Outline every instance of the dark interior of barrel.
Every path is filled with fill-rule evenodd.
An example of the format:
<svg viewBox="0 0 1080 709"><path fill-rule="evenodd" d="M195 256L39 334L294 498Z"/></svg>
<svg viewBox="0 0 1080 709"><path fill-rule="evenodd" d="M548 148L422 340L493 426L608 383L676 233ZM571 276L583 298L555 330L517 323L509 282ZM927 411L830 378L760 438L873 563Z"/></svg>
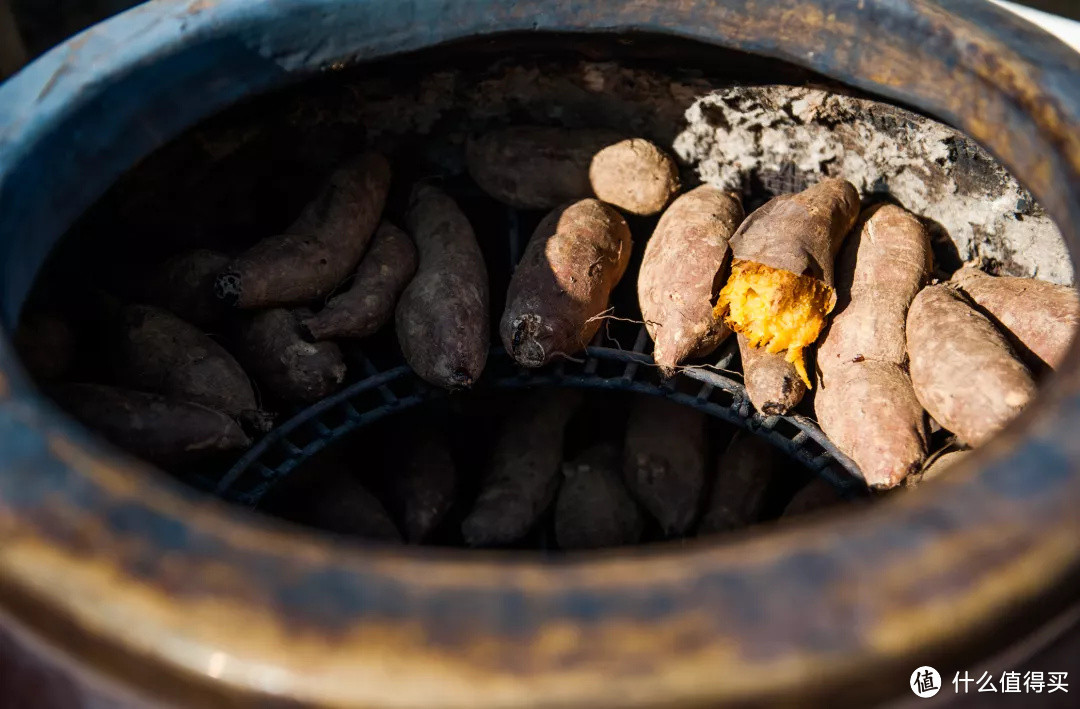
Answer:
<svg viewBox="0 0 1080 709"><path fill-rule="evenodd" d="M97 307L101 301L139 302L146 278L161 261L185 249L208 248L234 253L288 226L336 163L367 148L386 154L393 169L393 184L384 217L400 225L411 186L420 180L439 185L456 198L474 228L490 276L492 328L497 327L514 261L542 214L510 209L482 193L467 175L462 154L467 137L494 127L517 124L612 128L646 137L678 157L685 187L706 182L741 192L747 213L777 194L801 190L822 176L843 176L857 186L865 201L895 201L925 220L934 237L935 276L946 277L964 262L977 262L988 272L1070 282L1069 260L1056 228L1027 192L976 144L950 127L775 61L644 37L614 40L512 37L451 47L358 67L335 67L294 87L246 102L204 122L141 161L97 203L54 251L25 310L61 309L75 325L78 356L65 367L63 380L109 383L110 361ZM341 492L341 477L370 492L400 528L394 481L419 431L435 431L450 451L457 474L453 505L423 543L455 547L463 543L460 528L490 462L492 447L507 416L539 389L577 387L585 393L565 432L563 458L568 461L601 442L621 449L629 413L636 406L654 406L666 398L703 409L705 484L700 504L705 506L726 445L741 425L789 446L775 462L757 524L868 495L828 449L800 450L812 444L784 422L758 417L749 425L710 414L715 381L687 376L665 383L645 360L617 353L648 355L635 288L637 266L657 218L628 217L635 244L631 266L613 294L612 311L593 344L598 350L527 375L493 355L486 378L471 391L448 394L418 385L408 374L388 376L403 364L392 326L364 340L340 342L349 366L345 395L316 411L276 402L263 392L261 405L277 414L272 440L238 466L236 453L167 471L186 483L275 516L354 537L382 541L399 536L349 518L358 514ZM688 365L685 372L713 372L739 382L739 360L730 346ZM508 547L555 551L551 503L527 534ZM792 499L827 467L835 491L791 507ZM641 543L670 537L645 514ZM796 412L808 419L814 415L810 398ZM947 449L947 437L939 434L930 449ZM223 343L228 333L209 332Z"/></svg>

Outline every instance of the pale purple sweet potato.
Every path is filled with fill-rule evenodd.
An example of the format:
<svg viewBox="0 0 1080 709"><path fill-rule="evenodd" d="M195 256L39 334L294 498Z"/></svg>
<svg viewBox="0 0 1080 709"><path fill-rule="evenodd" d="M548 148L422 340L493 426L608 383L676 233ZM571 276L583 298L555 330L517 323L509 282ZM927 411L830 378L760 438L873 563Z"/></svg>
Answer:
<svg viewBox="0 0 1080 709"><path fill-rule="evenodd" d="M378 224L390 186L390 168L385 158L377 154L367 153L351 160L334 172L318 197L308 205L286 233L265 238L237 257L217 279L215 285L216 295L227 303L242 308L260 308L307 303L326 296L350 275L363 255Z"/></svg>
<svg viewBox="0 0 1080 709"><path fill-rule="evenodd" d="M602 324L600 316L608 308L610 294L626 270L631 255L631 234L625 220L611 207L595 199L587 199L554 209L536 228L512 277L508 291L506 308L500 321L500 335L505 348L520 365L538 368L560 355L572 355L583 349Z"/></svg>
<svg viewBox="0 0 1080 709"><path fill-rule="evenodd" d="M662 373L670 377L678 364L687 358L708 355L732 332L714 312L716 297L726 275L730 254L728 241L744 217L741 202L736 194L703 185L681 196L664 212L647 244L638 279L638 300L646 327L655 344L653 356Z"/></svg>
<svg viewBox="0 0 1080 709"><path fill-rule="evenodd" d="M374 334L392 319L397 300L417 270L417 251L408 235L388 222L383 222L375 233L370 248L361 261L349 290L331 298L323 309L304 321L303 325L315 340L321 340L338 337L361 338Z"/></svg>
<svg viewBox="0 0 1080 709"><path fill-rule="evenodd" d="M490 466L474 506L462 525L464 540L471 546L498 546L515 542L527 534L551 503L557 491L565 428L579 400L579 394L568 389L536 393L522 401L505 424L496 441Z"/></svg>
<svg viewBox="0 0 1080 709"><path fill-rule="evenodd" d="M169 398L159 395L94 384L63 384L52 390L54 397L74 417L116 445L139 457L166 467L189 464L214 454L246 448L252 443L234 419L225 414L198 404Z"/></svg>
<svg viewBox="0 0 1080 709"><path fill-rule="evenodd" d="M340 348L333 342L309 342L303 338L301 320L310 316L310 311L303 309L289 310L280 308L257 312L243 318L238 325L238 345L242 359L264 391L286 402L296 404L312 403L328 396L340 387L346 375L346 365Z"/></svg>
<svg viewBox="0 0 1080 709"><path fill-rule="evenodd" d="M681 535L689 531L698 518L705 481L706 449L704 415L694 409L663 399L641 397L631 408L626 434L623 461L624 480L634 497L659 523L665 536Z"/></svg>
<svg viewBox="0 0 1080 709"><path fill-rule="evenodd" d="M437 386L454 389L471 387L480 376L486 363L489 344L489 287L485 263L471 226L455 202L438 188L421 185L414 190L407 220L408 229L419 251L419 264L415 275L398 301L395 317L397 336L405 359L420 377Z"/></svg>
<svg viewBox="0 0 1080 709"><path fill-rule="evenodd" d="M589 448L562 466L563 479L555 505L554 528L557 545L563 549L594 549L637 543L643 531L643 518L640 510L621 479L619 450L612 444L599 444Z"/></svg>

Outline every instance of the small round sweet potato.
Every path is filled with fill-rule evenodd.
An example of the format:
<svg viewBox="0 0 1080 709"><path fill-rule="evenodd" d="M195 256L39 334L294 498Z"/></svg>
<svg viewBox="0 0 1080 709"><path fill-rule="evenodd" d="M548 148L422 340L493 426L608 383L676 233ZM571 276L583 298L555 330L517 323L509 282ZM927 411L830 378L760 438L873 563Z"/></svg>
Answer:
<svg viewBox="0 0 1080 709"><path fill-rule="evenodd" d="M413 190L412 203L407 216L407 225L419 252L419 264L415 275L398 302L395 318L398 340L406 361L421 378L437 386L453 389L470 387L478 380L485 366L489 347L489 287L484 259L469 221L450 197L435 187L423 185Z"/></svg>
<svg viewBox="0 0 1080 709"><path fill-rule="evenodd" d="M974 268L966 267L954 274L952 281L987 314L1009 336L1021 356L1029 355L1027 359L1033 366L1054 369L1059 365L1074 337L1080 320L1080 299L1075 288L1050 283L1032 278L1006 277L994 277Z"/></svg>
<svg viewBox="0 0 1080 709"><path fill-rule="evenodd" d="M376 232L370 248L361 261L349 290L330 299L325 308L304 321L303 325L315 340L321 340L337 337L362 338L374 334L392 318L398 298L413 276L417 267L417 251L408 235L390 223L383 222Z"/></svg>
<svg viewBox="0 0 1080 709"><path fill-rule="evenodd" d="M493 198L514 208L535 210L550 209L566 202L586 198L593 194L589 173L593 158L602 149L618 142L623 137L615 131L532 126L512 126L491 131L468 142L466 152L468 170L474 181Z"/></svg>
<svg viewBox="0 0 1080 709"><path fill-rule="evenodd" d="M915 298L909 310L906 327L911 380L918 400L935 420L965 443L974 446L984 443L1023 409L1035 396L1036 386L1028 369L1017 357L1005 338L985 316L978 312L951 286L942 284L925 288Z"/></svg>
<svg viewBox="0 0 1080 709"><path fill-rule="evenodd" d="M697 520L705 481L706 449L704 416L694 409L664 399L642 398L632 406L627 426L623 462L624 479L633 496L659 523L664 534L669 537L686 534Z"/></svg>
<svg viewBox="0 0 1080 709"><path fill-rule="evenodd" d="M53 394L59 403L78 420L111 442L137 456L166 467L196 462L213 454L246 448L252 443L234 420L225 414L198 404L169 398L159 395L93 384L64 384L53 390Z"/></svg>
<svg viewBox="0 0 1080 709"><path fill-rule="evenodd" d="M507 304L500 323L500 335L505 348L519 364L528 367L540 367L559 355L572 355L585 347L601 325L600 314L608 307L610 294L626 270L631 254L631 234L626 222L614 209L596 199L586 199L556 209L547 215L536 228L511 279L507 296Z"/></svg>
<svg viewBox="0 0 1080 709"><path fill-rule="evenodd" d="M390 186L390 168L385 158L377 154L369 153L353 159L334 172L318 197L308 205L285 234L265 238L236 258L215 281L215 294L227 303L240 308L258 308L307 303L327 295L348 277L362 257L379 221Z"/></svg>
<svg viewBox="0 0 1080 709"><path fill-rule="evenodd" d="M725 274L730 254L728 241L744 217L738 195L705 185L678 197L660 219L646 247L638 279L638 298L644 322L655 344L653 358L664 376L671 376L679 363L689 357L704 356L712 351L732 332L712 310Z"/></svg>
<svg viewBox="0 0 1080 709"><path fill-rule="evenodd" d="M128 388L156 393L209 407L235 417L261 418L253 388L245 372L228 351L197 328L163 309L145 305L125 306L121 312L122 324L113 362L116 379Z"/></svg>
<svg viewBox="0 0 1080 709"><path fill-rule="evenodd" d="M680 188L678 168L673 158L651 142L640 138L631 138L605 147L596 153L590 164L589 177L594 194L601 200L627 212L641 216L648 216L659 213L678 192Z"/></svg>
<svg viewBox="0 0 1080 709"><path fill-rule="evenodd" d="M621 479L619 472L619 451L612 445L601 444L589 448L573 460L563 464L563 479L555 506L554 528L557 545L563 549L594 549L637 543L643 530L643 519L640 511Z"/></svg>
<svg viewBox="0 0 1080 709"><path fill-rule="evenodd" d="M313 403L329 395L340 387L346 375L346 365L340 348L333 342L312 343L305 340L300 322L311 314L308 310L271 309L253 314L243 319L239 326L239 346L242 351L242 358L265 391L286 402L297 404Z"/></svg>

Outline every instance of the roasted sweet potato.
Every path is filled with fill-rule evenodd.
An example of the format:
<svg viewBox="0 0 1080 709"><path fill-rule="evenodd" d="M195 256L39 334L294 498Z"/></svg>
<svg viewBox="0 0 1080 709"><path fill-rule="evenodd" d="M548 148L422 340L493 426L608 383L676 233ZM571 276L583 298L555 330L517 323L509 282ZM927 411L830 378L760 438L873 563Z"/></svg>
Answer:
<svg viewBox="0 0 1080 709"><path fill-rule="evenodd" d="M601 149L619 142L622 136L614 131L533 126L514 126L493 130L469 141L466 150L467 167L474 181L490 196L503 203L519 209L551 209L566 202L586 198L593 194L590 178L590 166L594 157Z"/></svg>
<svg viewBox="0 0 1080 709"><path fill-rule="evenodd" d="M843 500L835 487L822 478L816 477L798 491L789 502L782 513L782 519L787 519L826 509L840 504Z"/></svg>
<svg viewBox="0 0 1080 709"><path fill-rule="evenodd" d="M994 277L968 266L955 273L952 280L1009 337L1021 356L1025 356L1031 366L1057 368L1073 339L1080 319L1080 299L1075 288L1053 284L1033 278Z"/></svg>
<svg viewBox="0 0 1080 709"><path fill-rule="evenodd" d="M905 479L905 487L915 487L923 483L943 476L950 469L970 454L969 450L955 450L946 453L933 460L920 472Z"/></svg>
<svg viewBox="0 0 1080 709"><path fill-rule="evenodd" d="M768 415L782 415L787 413L801 401L806 391L806 386L795 366L781 353L769 353L765 349L751 346L744 335L738 334L738 341L746 391L751 401L758 410Z"/></svg>
<svg viewBox="0 0 1080 709"><path fill-rule="evenodd" d="M401 534L380 501L373 495L343 466L333 465L312 479L309 487L301 492L297 507L296 521L331 532L378 542L395 543L401 541Z"/></svg>
<svg viewBox="0 0 1080 709"><path fill-rule="evenodd" d="M419 430L407 442L408 448L404 453L404 458L393 480L393 490L406 540L411 543L421 543L439 526L454 503L457 481L455 465L443 436L429 429Z"/></svg>
<svg viewBox="0 0 1080 709"><path fill-rule="evenodd" d="M781 453L763 438L740 430L733 438L717 462L715 478L707 507L698 528L699 535L734 530L759 522L766 501L766 492L779 466Z"/></svg>
<svg viewBox="0 0 1080 709"><path fill-rule="evenodd" d="M415 275L401 296L396 309L396 327L399 343L406 360L419 376L434 385L449 388L469 388L479 377L486 363L489 344L489 288L485 264L471 225L454 201L442 191L430 186L419 186L414 190L406 224L419 252L419 265Z"/></svg>
<svg viewBox="0 0 1080 709"><path fill-rule="evenodd" d="M713 309L730 257L729 240L743 218L742 205L737 195L704 185L681 196L664 212L647 244L638 279L638 298L645 325L654 342L654 359L664 376L671 376L679 363L685 359L709 354L731 333Z"/></svg>
<svg viewBox="0 0 1080 709"><path fill-rule="evenodd" d="M1018 358L1003 335L952 286L942 284L925 288L915 298L909 310L906 327L911 380L918 400L935 420L965 443L976 447L986 441L1024 408L1035 395L1036 387L1029 370Z"/></svg>
<svg viewBox="0 0 1080 709"><path fill-rule="evenodd" d="M303 325L315 340L321 340L336 337L362 338L373 334L391 320L398 298L413 276L417 267L417 251L408 235L388 222L383 222L376 232L369 249L361 261L349 290L330 299L325 308L304 321Z"/></svg>
<svg viewBox="0 0 1080 709"><path fill-rule="evenodd" d="M252 385L243 369L227 350L197 328L163 309L146 305L130 305L121 310L122 322L113 362L116 380L128 388L161 394L176 399L197 403L238 418L262 424L256 428L267 429L271 419L260 411Z"/></svg>
<svg viewBox="0 0 1080 709"><path fill-rule="evenodd" d="M149 302L164 308L188 322L201 328L209 328L220 322L226 310L224 304L215 294L214 285L218 276L226 270L230 261L226 254L206 249L199 249L179 254L166 261L160 268L156 269L146 286L146 297Z"/></svg>
<svg viewBox="0 0 1080 709"><path fill-rule="evenodd" d="M621 480L619 452L615 446L608 444L599 444L588 449L562 466L563 478L556 503L554 521L556 542L561 549L590 549L619 546L637 542L643 530L643 519L640 511Z"/></svg>
<svg viewBox="0 0 1080 709"><path fill-rule="evenodd" d="M313 403L338 390L346 376L346 365L340 348L333 342L310 343L303 338L301 320L310 316L310 311L304 309L288 310L279 308L254 313L244 318L239 324L238 346L242 354L241 358L265 391L286 402L296 404Z"/></svg>
<svg viewBox="0 0 1080 709"><path fill-rule="evenodd" d="M379 222L390 185L390 168L385 158L372 152L353 159L334 172L318 197L308 205L286 233L264 239L236 258L216 280L215 293L226 302L241 308L258 308L307 303L327 295L348 277L362 257Z"/></svg>
<svg viewBox="0 0 1080 709"><path fill-rule="evenodd" d="M584 348L602 324L599 316L608 306L611 292L626 270L631 255L631 234L626 222L615 210L595 199L587 199L555 209L536 228L511 279L507 297L507 304L500 323L500 334L505 348L519 364L529 367L540 367L559 355L572 355Z"/></svg>
<svg viewBox="0 0 1080 709"><path fill-rule="evenodd" d="M670 537L685 534L697 521L705 480L705 423L703 415L694 409L663 399L649 399L642 397L632 406L627 426L623 463L624 480L634 497L659 523L664 534Z"/></svg>
<svg viewBox="0 0 1080 709"><path fill-rule="evenodd" d="M525 536L552 502L559 484L559 469L562 457L564 430L579 400L576 392L564 390L537 393L521 403L505 425L496 441L489 470L473 508L461 526L464 539L471 546L495 546L509 544Z"/></svg>
<svg viewBox="0 0 1080 709"><path fill-rule="evenodd" d="M52 393L59 403L78 420L111 442L137 456L166 467L188 464L214 454L246 448L252 443L236 422L225 414L198 404L169 398L159 395L93 384L63 384L53 389Z"/></svg>
<svg viewBox="0 0 1080 709"><path fill-rule="evenodd" d="M730 275L717 300L716 311L732 329L744 336L748 346L764 349L769 355L784 353L807 388L811 384L802 351L815 342L836 302L833 281L834 260L844 238L858 217L859 195L851 183L838 179L826 179L800 193L777 197L750 215L730 240L733 258ZM779 379L765 392L774 408L779 404L782 384ZM779 367L770 366L774 377L785 378ZM760 410L766 402L754 398L754 403ZM748 380L753 375L745 369Z"/></svg>
<svg viewBox="0 0 1080 709"><path fill-rule="evenodd" d="M678 167L673 158L650 141L639 138L631 138L605 147L598 151L592 159L589 169L589 178L593 192L600 200L632 214L647 216L659 213L678 192L680 188Z"/></svg>
<svg viewBox="0 0 1080 709"><path fill-rule="evenodd" d="M908 475L920 470L927 451L928 430L926 418L906 371L906 321L909 304L931 276L932 255L929 237L919 220L898 206L882 205L866 211L859 227L844 246L837 269L838 308L824 333L818 353L819 385L814 408L821 427L838 448L858 464L868 485L874 488L892 488Z"/></svg>

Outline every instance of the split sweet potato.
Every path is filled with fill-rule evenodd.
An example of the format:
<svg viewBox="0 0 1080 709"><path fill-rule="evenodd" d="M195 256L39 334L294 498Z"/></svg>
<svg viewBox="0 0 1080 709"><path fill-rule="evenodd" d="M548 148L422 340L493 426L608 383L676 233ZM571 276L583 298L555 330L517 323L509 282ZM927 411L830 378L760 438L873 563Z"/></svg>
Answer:
<svg viewBox="0 0 1080 709"><path fill-rule="evenodd" d="M638 298L644 322L654 342L654 360L665 376L671 376L678 364L687 358L708 355L732 332L714 312L714 306L730 257L729 240L743 218L741 202L736 194L703 185L677 198L661 217L646 247L638 279Z"/></svg>
<svg viewBox="0 0 1080 709"><path fill-rule="evenodd" d="M125 306L121 312L121 327L113 361L115 379L128 388L161 394L173 398L197 403L241 419L257 423L256 428L267 429L271 419L260 411L250 380L240 365L227 350L196 327L163 309L145 305Z"/></svg>
<svg viewBox="0 0 1080 709"><path fill-rule="evenodd" d="M807 388L795 365L781 353L769 353L765 349L752 346L744 335L739 334L737 338L744 377L744 383L749 399L758 410L768 415L784 415L800 403L806 392Z"/></svg>
<svg viewBox="0 0 1080 709"><path fill-rule="evenodd" d="M265 392L291 404L313 403L331 394L341 386L346 374L346 366L341 349L333 342L308 342L303 336L301 321L311 315L307 309L288 310L279 308L261 311L245 318L239 323L238 346L242 353L241 357Z"/></svg>
<svg viewBox="0 0 1080 709"><path fill-rule="evenodd" d="M362 338L373 334L392 319L397 300L415 273L417 266L417 251L408 235L390 223L383 222L376 231L369 249L361 261L348 290L330 299L326 307L302 323L314 339L321 340L337 337Z"/></svg>
<svg viewBox="0 0 1080 709"><path fill-rule="evenodd" d="M807 388L811 386L802 351L815 342L837 301L833 287L835 258L842 242L858 215L859 195L850 183L840 179L826 179L800 193L778 196L748 216L730 241L733 258L730 275L717 300L716 313L725 318L726 324L745 338L746 346L765 350L770 355L783 354ZM752 398L759 409L767 402L776 409L785 398L781 392L786 374L777 366L769 364L774 385L762 392L768 401ZM744 370L749 378L751 374L744 356Z"/></svg>
<svg viewBox="0 0 1080 709"><path fill-rule="evenodd" d="M604 148L618 143L623 136L615 132L604 130L533 126L513 126L494 130L467 142L466 153L468 170L474 181L489 195L500 202L519 209L551 209L566 202L586 198L593 194L590 178L590 166L595 155Z"/></svg>
<svg viewBox="0 0 1080 709"><path fill-rule="evenodd" d="M538 368L560 355L571 355L583 349L602 324L599 317L608 306L611 292L626 270L631 255L631 234L626 222L614 209L595 199L587 199L555 209L547 215L536 228L512 277L507 296L507 304L500 323L500 335L505 348L520 365Z"/></svg>
<svg viewBox="0 0 1080 709"><path fill-rule="evenodd" d="M372 152L353 159L334 172L318 197L308 205L285 234L269 237L257 243L234 260L214 283L217 296L229 304L242 308L262 308L311 302L328 294L351 274L363 255L380 219L390 185L390 168L385 158Z"/></svg>
<svg viewBox="0 0 1080 709"><path fill-rule="evenodd" d="M1034 398L1036 389L1031 373L1019 359L1005 337L952 286L942 284L925 288L914 299L908 313L906 328L911 380L919 402L938 423L968 445L977 446L987 441Z"/></svg>
<svg viewBox="0 0 1080 709"><path fill-rule="evenodd" d="M889 489L920 469L927 452L928 431L926 418L906 371L906 319L911 301L929 279L933 262L929 235L916 217L895 205L882 205L866 211L856 232L850 237L839 259L837 283L838 308L822 337L817 360L820 378L814 406L818 421L826 435L859 466L869 487Z"/></svg>
<svg viewBox="0 0 1080 709"><path fill-rule="evenodd" d="M480 376L486 363L489 344L489 288L485 263L470 223L455 202L441 190L430 186L420 186L414 190L406 224L419 252L419 264L415 275L402 294L396 309L396 327L398 339L405 359L421 378L437 386L453 389L471 387Z"/></svg>
<svg viewBox="0 0 1080 709"><path fill-rule="evenodd" d="M678 192L680 188L678 167L673 158L650 141L639 138L632 138L604 147L593 156L589 169L589 178L593 191L597 198L629 213L641 216L649 216L659 213Z"/></svg>
<svg viewBox="0 0 1080 709"><path fill-rule="evenodd" d="M740 429L735 435L717 462L715 478L707 506L698 528L699 534L715 533L743 528L759 521L767 501L766 492L780 464L781 453L766 440Z"/></svg>
<svg viewBox="0 0 1080 709"><path fill-rule="evenodd" d="M685 534L697 520L705 481L706 449L704 415L694 409L663 399L647 399L643 397L632 407L627 425L623 463L624 480L634 497L659 523L665 536L677 536Z"/></svg>
<svg viewBox="0 0 1080 709"><path fill-rule="evenodd" d="M225 312L224 303L215 295L214 287L217 277L227 269L230 259L226 254L206 249L199 249L179 254L171 258L155 271L146 288L146 296L149 301L166 309L188 322L201 328L209 328L220 322Z"/></svg>
<svg viewBox="0 0 1080 709"><path fill-rule="evenodd" d="M562 466L563 479L555 506L554 523L556 542L561 549L591 549L619 546L637 542L643 530L643 519L640 511L621 479L619 468L619 452L615 446L608 444L599 444L588 449Z"/></svg>
<svg viewBox="0 0 1080 709"><path fill-rule="evenodd" d="M1050 283L1032 278L1006 277L994 277L974 268L966 267L954 274L952 281L1008 336L1020 354L1036 367L1056 369L1071 344L1080 320L1080 298L1074 288Z"/></svg>
<svg viewBox="0 0 1080 709"><path fill-rule="evenodd" d="M552 502L557 491L565 428L579 400L577 392L557 390L537 394L522 402L506 424L496 440L490 467L473 508L461 526L464 539L471 546L495 546L509 544L525 536Z"/></svg>
<svg viewBox="0 0 1080 709"><path fill-rule="evenodd" d="M168 398L160 395L93 384L65 384L54 389L53 394L59 403L78 420L111 442L137 456L166 467L185 465L214 454L246 448L252 443L236 422L226 414L195 403Z"/></svg>

